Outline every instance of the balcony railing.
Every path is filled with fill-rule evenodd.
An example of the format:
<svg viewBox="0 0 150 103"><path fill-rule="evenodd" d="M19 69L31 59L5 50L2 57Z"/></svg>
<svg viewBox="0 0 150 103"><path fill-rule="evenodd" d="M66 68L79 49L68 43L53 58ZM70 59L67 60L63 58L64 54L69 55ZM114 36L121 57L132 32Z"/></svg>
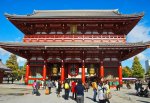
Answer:
<svg viewBox="0 0 150 103"><path fill-rule="evenodd" d="M64 42L71 41L76 42L76 41L80 42L78 41L85 42L121 42L125 43L126 41L126 37L123 35L67 35L69 34L65 35L61 35L57 34L58 35L25 35L24 39L22 40L25 42L49 42L53 41L54 42Z"/></svg>

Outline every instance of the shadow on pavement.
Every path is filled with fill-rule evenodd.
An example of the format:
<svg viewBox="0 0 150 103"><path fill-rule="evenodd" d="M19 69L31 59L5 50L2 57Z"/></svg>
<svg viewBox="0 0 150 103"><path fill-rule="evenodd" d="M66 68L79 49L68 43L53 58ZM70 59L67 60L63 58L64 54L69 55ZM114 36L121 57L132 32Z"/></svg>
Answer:
<svg viewBox="0 0 150 103"><path fill-rule="evenodd" d="M8 93L10 94L6 94L9 95L18 96L22 96L30 93Z"/></svg>
<svg viewBox="0 0 150 103"><path fill-rule="evenodd" d="M150 102L141 100L136 100L143 103L150 103Z"/></svg>
<svg viewBox="0 0 150 103"><path fill-rule="evenodd" d="M126 94L134 96L136 96L136 94L134 93L126 93Z"/></svg>
<svg viewBox="0 0 150 103"><path fill-rule="evenodd" d="M89 97L85 97L87 98L93 101L93 98ZM95 102L100 103L98 101Z"/></svg>

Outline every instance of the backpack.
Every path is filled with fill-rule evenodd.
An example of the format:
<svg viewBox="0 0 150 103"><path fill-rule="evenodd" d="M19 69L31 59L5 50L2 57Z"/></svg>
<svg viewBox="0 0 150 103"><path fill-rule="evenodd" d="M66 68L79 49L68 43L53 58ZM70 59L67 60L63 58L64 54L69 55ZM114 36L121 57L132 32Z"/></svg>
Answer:
<svg viewBox="0 0 150 103"><path fill-rule="evenodd" d="M103 87L102 86L98 86L98 96L99 100L103 100L106 99L106 89Z"/></svg>
<svg viewBox="0 0 150 103"><path fill-rule="evenodd" d="M37 83L35 81L32 86L34 87L32 88L36 88Z"/></svg>
<svg viewBox="0 0 150 103"><path fill-rule="evenodd" d="M70 84L66 83L65 82L64 89L69 89L69 85Z"/></svg>

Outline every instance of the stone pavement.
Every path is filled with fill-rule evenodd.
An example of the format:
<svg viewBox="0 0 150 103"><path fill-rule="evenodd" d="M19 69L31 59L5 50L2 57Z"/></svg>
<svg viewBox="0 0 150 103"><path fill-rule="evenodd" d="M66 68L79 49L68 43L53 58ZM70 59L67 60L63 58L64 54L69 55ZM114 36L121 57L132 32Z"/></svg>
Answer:
<svg viewBox="0 0 150 103"><path fill-rule="evenodd" d="M55 88L52 88L52 94L48 95L46 95L44 94L45 90L40 90L41 95L40 96L36 96L31 94L32 90L32 87L27 86L23 85L15 84L0 84L0 103L76 103L76 101L74 101L70 96L69 100L64 100L64 98L62 97L64 93L64 91L61 92L61 97L57 97L55 90ZM150 98L141 97L135 96L135 92L134 88L129 90L124 87L120 89L122 90L120 91L116 91L115 88L112 88L111 91L113 95L114 96L110 99L110 103L150 103ZM84 103L96 103L92 101L93 93L91 88L89 91L90 92L85 92L84 101ZM71 97L71 92L70 95Z"/></svg>

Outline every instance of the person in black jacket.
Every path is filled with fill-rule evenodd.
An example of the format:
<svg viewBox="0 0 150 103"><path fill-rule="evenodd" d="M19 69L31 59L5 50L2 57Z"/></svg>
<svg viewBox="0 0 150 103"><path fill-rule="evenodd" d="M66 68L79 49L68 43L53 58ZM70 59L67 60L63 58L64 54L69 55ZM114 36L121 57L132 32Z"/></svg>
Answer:
<svg viewBox="0 0 150 103"><path fill-rule="evenodd" d="M139 85L138 86L139 82L138 79L135 83L135 87L136 93L138 93Z"/></svg>
<svg viewBox="0 0 150 103"><path fill-rule="evenodd" d="M148 86L150 90L150 81L149 79Z"/></svg>
<svg viewBox="0 0 150 103"><path fill-rule="evenodd" d="M61 87L61 81L58 81L58 85L57 92L57 97L60 97Z"/></svg>
<svg viewBox="0 0 150 103"><path fill-rule="evenodd" d="M85 88L82 84L81 80L79 80L78 83L75 88L77 96L77 103L84 103L84 92Z"/></svg>

